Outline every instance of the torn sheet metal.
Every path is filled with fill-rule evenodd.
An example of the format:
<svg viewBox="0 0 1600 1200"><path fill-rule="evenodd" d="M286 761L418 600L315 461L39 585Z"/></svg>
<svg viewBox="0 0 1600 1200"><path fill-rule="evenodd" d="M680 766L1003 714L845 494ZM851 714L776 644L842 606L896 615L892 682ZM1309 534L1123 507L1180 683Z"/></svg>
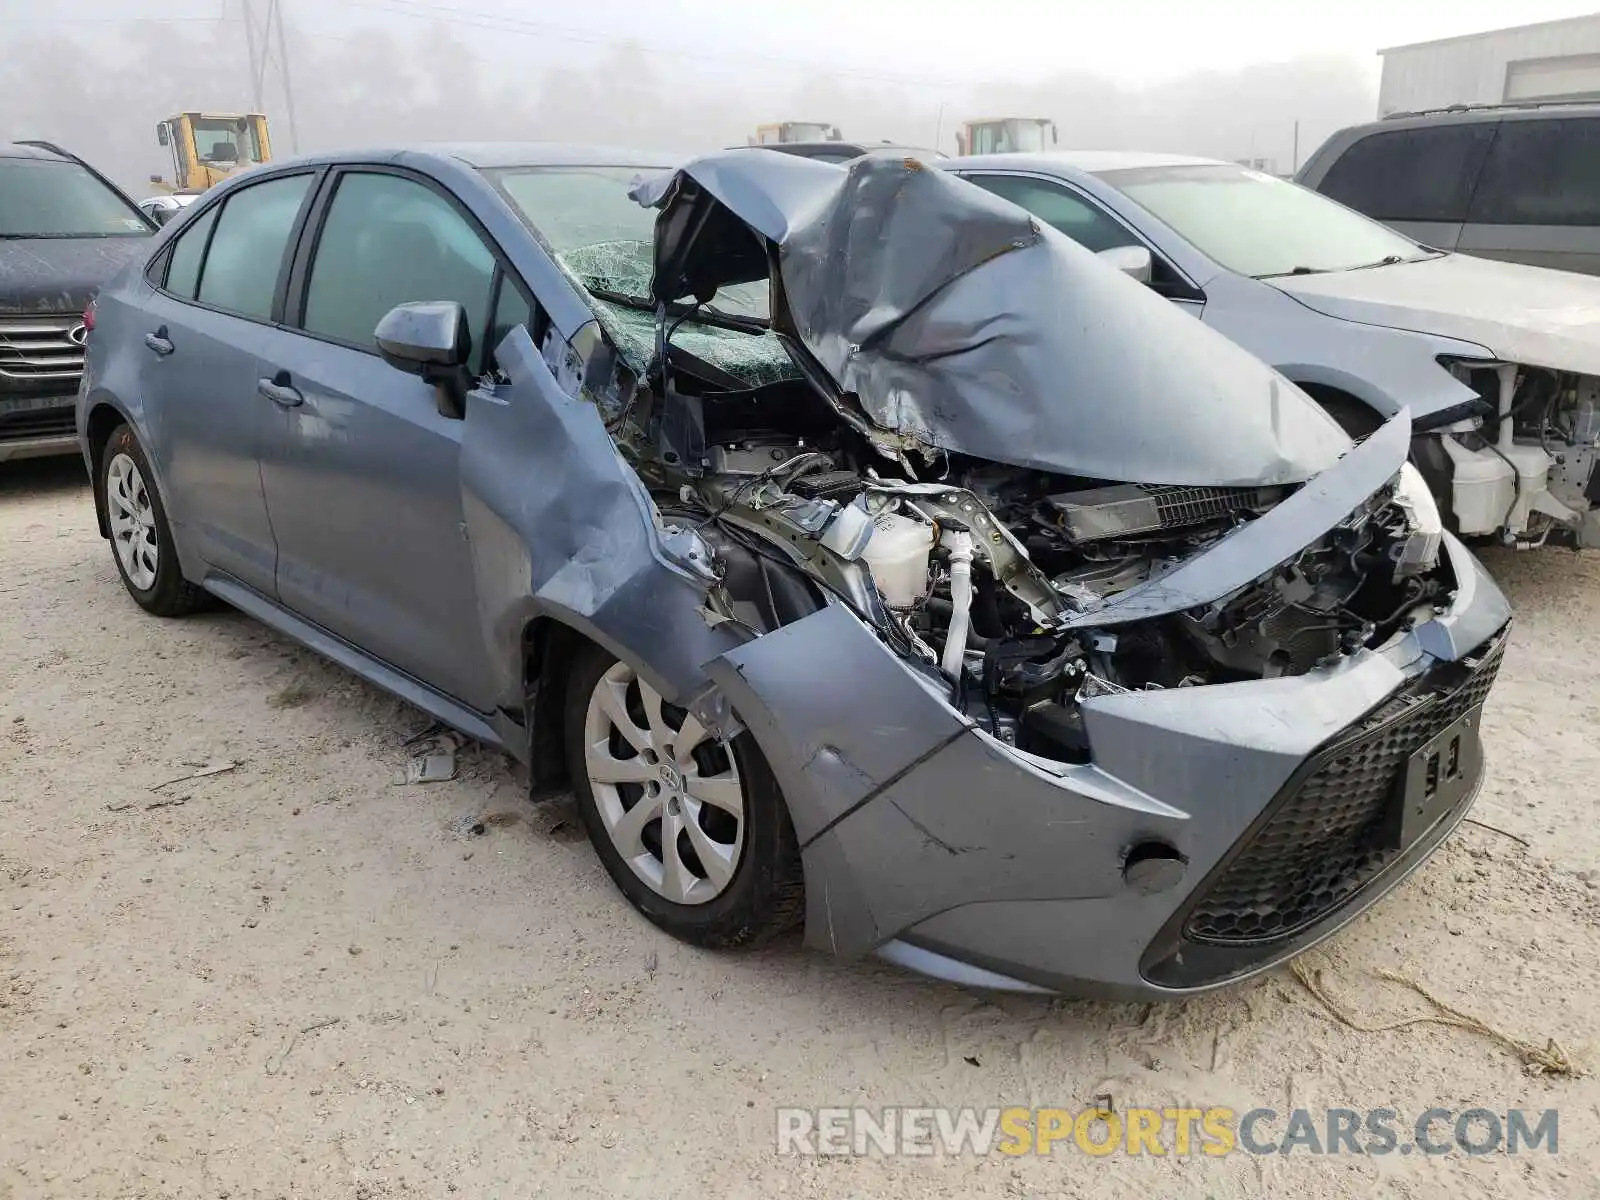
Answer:
<svg viewBox="0 0 1600 1200"><path fill-rule="evenodd" d="M1210 486L1263 486L1304 481L1335 461L1350 441L1310 400L1262 363L1015 206L957 177L904 157L870 154L842 168L772 152L737 150L694 161L676 173L637 184L634 198L663 207L657 230L655 295L670 300L755 278L764 264L745 240L757 235L775 247L784 309L773 314L774 326L791 329L841 392L853 398L876 426L928 445L1013 465L1105 480Z"/></svg>
<svg viewBox="0 0 1600 1200"><path fill-rule="evenodd" d="M1109 627L1199 607L1222 598L1271 572L1350 515L1399 471L1409 451L1411 427L1409 413L1404 410L1366 440L1348 452L1340 461L1260 517L1244 525L1170 571L1119 594L1100 607L1064 622L1066 628Z"/></svg>

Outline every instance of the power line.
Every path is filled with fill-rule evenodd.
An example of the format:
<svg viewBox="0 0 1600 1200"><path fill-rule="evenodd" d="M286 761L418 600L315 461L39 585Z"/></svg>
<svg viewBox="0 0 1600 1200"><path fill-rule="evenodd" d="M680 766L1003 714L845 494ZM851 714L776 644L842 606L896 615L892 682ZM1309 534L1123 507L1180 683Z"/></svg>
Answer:
<svg viewBox="0 0 1600 1200"><path fill-rule="evenodd" d="M847 77L902 85L965 88L976 86L1015 86L1016 80L1006 81L892 74L849 68L834 68L816 62L757 53L719 55L682 47L648 46L627 38L605 35L586 30L486 11L454 7L418 0L342 0L345 7L375 11L413 19L443 21L467 27L617 49L626 48L648 56L739 66L766 64L829 77Z"/></svg>

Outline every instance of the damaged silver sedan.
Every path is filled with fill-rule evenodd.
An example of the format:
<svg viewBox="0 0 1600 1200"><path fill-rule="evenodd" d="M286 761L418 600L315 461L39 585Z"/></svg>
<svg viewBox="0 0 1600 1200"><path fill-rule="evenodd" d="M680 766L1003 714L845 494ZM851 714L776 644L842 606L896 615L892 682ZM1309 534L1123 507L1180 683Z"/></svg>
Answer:
<svg viewBox="0 0 1600 1200"><path fill-rule="evenodd" d="M1343 925L1421 863L1467 812L1483 776L1479 716L1502 655L1509 607L1471 555L1448 532L1407 454L1411 424L1403 411L1359 445L1283 378L1024 212L970 184L907 159L873 155L845 167L744 150L639 177L617 156L476 149L294 163L219 189L159 244L147 268L103 292L79 420L104 525L130 593L152 612L183 612L205 589L287 631L468 732L529 762L536 794L571 784L600 859L630 902L670 933L709 947L752 943L803 920L808 943L847 959L873 954L938 977L994 988L1158 997L1210 988L1279 962ZM189 345L184 306L203 306L212 257L191 265L182 238L228 228L230 196L300 174L249 382L262 396L245 446L186 420L182 375L138 373ZM407 255L372 254L370 275L327 274L342 307L320 303L318 263L336 236L380 242L387 221L405 228ZM261 522L248 488L219 489L226 457L259 467ZM424 197L364 177L407 178L454 206L459 228ZM206 315L206 338L247 340ZM368 347L358 345L352 321L376 321Z"/></svg>

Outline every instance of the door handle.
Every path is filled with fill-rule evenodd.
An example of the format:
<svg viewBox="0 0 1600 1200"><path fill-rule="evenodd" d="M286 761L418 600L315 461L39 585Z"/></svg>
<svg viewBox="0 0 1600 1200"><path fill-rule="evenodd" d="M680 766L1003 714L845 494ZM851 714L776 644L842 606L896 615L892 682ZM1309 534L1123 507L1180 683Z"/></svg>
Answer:
<svg viewBox="0 0 1600 1200"><path fill-rule="evenodd" d="M163 325L155 332L146 334L143 339L146 346L159 356L164 357L173 353L176 348L168 336L167 326Z"/></svg>
<svg viewBox="0 0 1600 1200"><path fill-rule="evenodd" d="M289 372L280 370L271 378L262 378L258 380L258 393L285 408L298 407L304 403L304 398L301 392L291 385Z"/></svg>

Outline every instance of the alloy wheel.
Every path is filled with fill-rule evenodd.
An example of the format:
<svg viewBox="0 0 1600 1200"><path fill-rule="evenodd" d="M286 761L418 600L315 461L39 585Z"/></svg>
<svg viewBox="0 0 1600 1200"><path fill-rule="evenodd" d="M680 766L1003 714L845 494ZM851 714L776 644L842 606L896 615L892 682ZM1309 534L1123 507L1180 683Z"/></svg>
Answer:
<svg viewBox="0 0 1600 1200"><path fill-rule="evenodd" d="M107 466L106 481L107 512L116 554L126 575L136 588L146 592L155 586L159 561L159 550L154 513L147 485L136 462L126 452L117 452Z"/></svg>
<svg viewBox="0 0 1600 1200"><path fill-rule="evenodd" d="M723 893L732 881L740 860L746 822L744 785L729 746L713 737L688 711L666 703L627 663L617 662L604 673L589 698L584 722L584 765L601 823L622 860L651 889L669 901L685 905L705 904Z"/></svg>

